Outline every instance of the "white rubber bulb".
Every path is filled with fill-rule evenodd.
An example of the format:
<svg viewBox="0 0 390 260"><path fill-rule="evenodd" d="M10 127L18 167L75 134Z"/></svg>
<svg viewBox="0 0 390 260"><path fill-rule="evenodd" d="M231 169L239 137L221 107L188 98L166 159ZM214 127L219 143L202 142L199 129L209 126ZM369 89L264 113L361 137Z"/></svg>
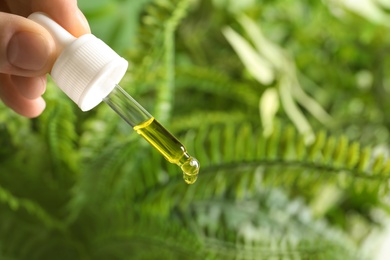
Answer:
<svg viewBox="0 0 390 260"><path fill-rule="evenodd" d="M56 42L58 48L60 53L54 64L50 74L53 80L63 92L67 94L83 111L87 111L93 108L101 102L114 88L116 84L118 84L125 74L129 63L121 57L106 44L92 34L86 34L78 38L73 36L48 16L43 13L33 13L28 18L38 23L48 30Z"/></svg>

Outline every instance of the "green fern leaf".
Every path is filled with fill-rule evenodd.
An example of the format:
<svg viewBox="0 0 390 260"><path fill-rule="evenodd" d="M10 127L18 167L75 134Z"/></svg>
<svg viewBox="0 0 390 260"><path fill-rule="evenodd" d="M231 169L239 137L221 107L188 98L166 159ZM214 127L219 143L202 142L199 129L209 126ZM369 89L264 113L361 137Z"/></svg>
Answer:
<svg viewBox="0 0 390 260"><path fill-rule="evenodd" d="M348 154L347 151L347 150L349 146L347 137L344 136L340 136L342 137L338 138L335 150L333 157L333 163L335 166L339 166L344 164Z"/></svg>
<svg viewBox="0 0 390 260"><path fill-rule="evenodd" d="M382 172L384 165L384 155L382 154L378 156L377 156L373 161L371 168L371 174L374 175L378 175Z"/></svg>
<svg viewBox="0 0 390 260"><path fill-rule="evenodd" d="M381 174L385 175L389 175L390 171L390 159L388 159L384 164Z"/></svg>
<svg viewBox="0 0 390 260"><path fill-rule="evenodd" d="M347 167L350 168L354 168L357 164L359 161L360 148L360 144L356 142L353 142L350 146L348 151L347 158Z"/></svg>
<svg viewBox="0 0 390 260"><path fill-rule="evenodd" d="M75 146L77 136L75 127L76 123L76 118L73 110L73 106L68 99L64 99L63 95L58 95L50 93L47 98L48 107L44 113L39 119L40 125L43 135L47 139L48 145L49 153L52 158L52 161L55 167L61 169L64 165L75 172L77 168L77 152Z"/></svg>
<svg viewBox="0 0 390 260"><path fill-rule="evenodd" d="M371 154L371 148L367 147L363 149L360 156L358 166L357 164L357 169L361 172L362 172L366 171L369 165Z"/></svg>
<svg viewBox="0 0 390 260"><path fill-rule="evenodd" d="M266 139L267 144L266 151L266 157L272 159L277 159L278 157L278 145L280 141L281 129L281 127L280 122L279 124L275 124L274 130L271 135L268 139Z"/></svg>
<svg viewBox="0 0 390 260"><path fill-rule="evenodd" d="M322 154L319 153L320 150L322 150L325 144L326 140L326 133L322 131L316 135L316 138L314 143L313 143L309 152L308 155L311 161L316 161L317 159L321 160L322 158Z"/></svg>
<svg viewBox="0 0 390 260"><path fill-rule="evenodd" d="M56 228L62 230L64 227L62 223L54 218L49 214L41 207L34 202L27 199L22 199L18 198L13 195L7 190L0 185L0 202L8 205L11 210L16 211L24 210L30 215L35 217L48 227L51 228Z"/></svg>
<svg viewBox="0 0 390 260"><path fill-rule="evenodd" d="M329 136L324 146L323 155L323 161L327 164L332 164L333 162L333 157L335 150L336 146L336 142L337 142L335 137L333 136Z"/></svg>

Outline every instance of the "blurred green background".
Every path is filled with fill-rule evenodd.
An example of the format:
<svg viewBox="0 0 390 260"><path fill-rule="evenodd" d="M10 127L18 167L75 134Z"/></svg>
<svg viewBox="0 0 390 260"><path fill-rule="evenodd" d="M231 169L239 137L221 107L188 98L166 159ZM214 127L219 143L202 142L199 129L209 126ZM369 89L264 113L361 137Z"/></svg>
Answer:
<svg viewBox="0 0 390 260"><path fill-rule="evenodd" d="M120 84L174 134L202 164L198 180L194 185L185 185L179 168L168 163L106 105L102 104L92 111L83 114L50 80L45 96L47 107L42 116L32 120L20 117L1 103L0 110L0 259L282 259L386 259L385 245L390 233L389 204L390 63L390 6L387 1L373 0L346 1L340 0L311 1L255 0L79 0L79 6L87 16L94 34L131 62L128 73Z"/></svg>

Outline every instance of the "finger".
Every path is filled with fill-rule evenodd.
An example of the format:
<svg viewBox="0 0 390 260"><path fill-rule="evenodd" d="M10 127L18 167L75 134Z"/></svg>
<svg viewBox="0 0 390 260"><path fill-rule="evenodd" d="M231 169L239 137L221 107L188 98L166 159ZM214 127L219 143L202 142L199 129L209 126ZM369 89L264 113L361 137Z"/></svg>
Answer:
<svg viewBox="0 0 390 260"><path fill-rule="evenodd" d="M90 33L90 28L88 23L85 17L79 9L77 5L77 0L21 0L17 1L13 0L5 0L6 4L4 4L4 1L0 2L0 7L2 11L8 11L26 17L34 12L43 12L50 16L53 19L68 31L76 37L78 37L86 33Z"/></svg>
<svg viewBox="0 0 390 260"><path fill-rule="evenodd" d="M35 99L39 97L45 92L46 86L46 76L31 77L11 76L11 78L12 82L22 96L28 99Z"/></svg>
<svg viewBox="0 0 390 260"><path fill-rule="evenodd" d="M0 74L0 80L1 84L0 89L0 99L8 106L16 112L21 115L31 118L39 116L45 108L45 101L40 97L34 100L28 99L22 96L16 88L11 79L9 75L4 74Z"/></svg>
<svg viewBox="0 0 390 260"><path fill-rule="evenodd" d="M55 43L49 32L41 26L34 22L21 16L0 12L0 73L10 74L28 77L43 75L50 71L51 68L56 56Z"/></svg>
<svg viewBox="0 0 390 260"><path fill-rule="evenodd" d="M32 0L32 12L43 12L47 14L54 20L72 34L77 37L90 32L90 28L88 23L84 15L79 9L77 5L77 0Z"/></svg>

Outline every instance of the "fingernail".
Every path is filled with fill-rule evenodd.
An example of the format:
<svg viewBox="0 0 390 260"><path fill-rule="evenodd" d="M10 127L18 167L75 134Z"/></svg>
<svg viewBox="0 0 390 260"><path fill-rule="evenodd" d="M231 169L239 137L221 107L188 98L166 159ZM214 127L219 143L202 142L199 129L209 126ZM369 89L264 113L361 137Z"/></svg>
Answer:
<svg viewBox="0 0 390 260"><path fill-rule="evenodd" d="M77 16L80 23L83 27L83 31L86 32L90 33L91 32L89 24L86 18L79 8L77 11Z"/></svg>
<svg viewBox="0 0 390 260"><path fill-rule="evenodd" d="M19 32L13 35L8 45L7 54L9 63L18 68L33 71L37 71L43 68L47 62L49 57L48 45L48 41L41 35L36 33L30 32Z"/></svg>

